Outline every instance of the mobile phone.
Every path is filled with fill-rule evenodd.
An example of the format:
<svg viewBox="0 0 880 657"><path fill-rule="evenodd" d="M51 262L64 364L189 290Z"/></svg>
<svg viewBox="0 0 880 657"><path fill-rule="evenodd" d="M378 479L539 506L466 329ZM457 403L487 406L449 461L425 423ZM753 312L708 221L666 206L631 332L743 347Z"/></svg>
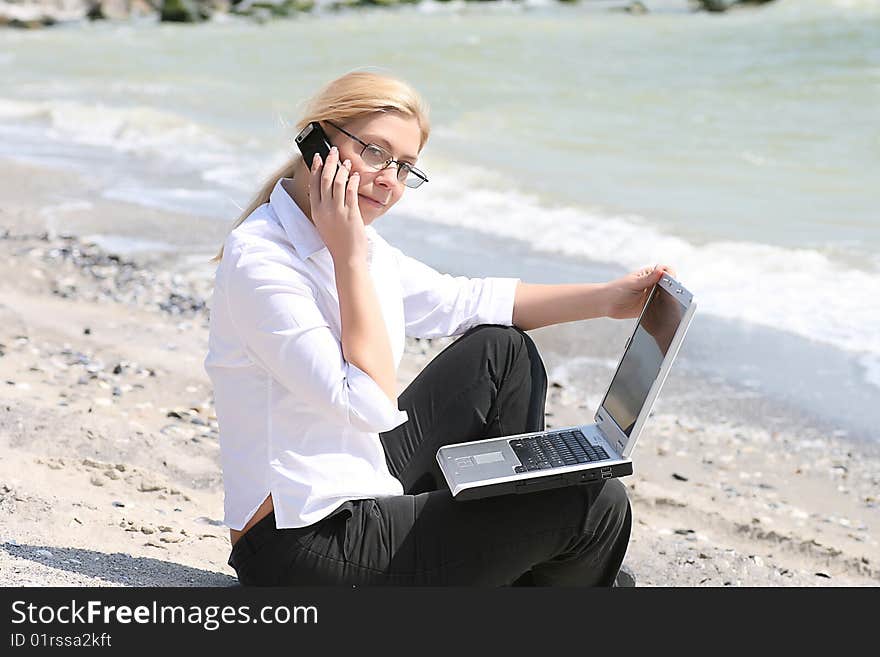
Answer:
<svg viewBox="0 0 880 657"><path fill-rule="evenodd" d="M311 169L315 154L317 153L321 156L322 162L325 162L331 147L326 134L321 126L318 122L311 122L296 136L295 141L303 156L304 161L307 167Z"/></svg>

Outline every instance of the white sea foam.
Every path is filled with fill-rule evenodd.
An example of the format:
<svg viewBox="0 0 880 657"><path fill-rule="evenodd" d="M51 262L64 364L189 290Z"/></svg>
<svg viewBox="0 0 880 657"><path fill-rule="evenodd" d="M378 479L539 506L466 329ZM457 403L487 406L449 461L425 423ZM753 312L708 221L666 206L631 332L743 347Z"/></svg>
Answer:
<svg viewBox="0 0 880 657"><path fill-rule="evenodd" d="M51 155L62 151L68 155L69 164L75 165L77 157L75 149L80 147L113 153L132 154L168 163L161 170L182 178L187 170L193 174L192 184L199 179L210 184L211 189L191 189L143 180L137 175L134 185L122 175L103 195L108 198L176 211L226 211L225 216L235 211L237 201L232 200L230 194L245 200L266 169L265 157L260 157L259 145L251 139L234 144L204 126L171 112L147 107L123 107L63 100L31 101L0 98L0 121L4 121L2 133L25 144L37 142L55 144L52 148L16 148L9 155L30 151L32 161L58 165L66 163ZM161 93L165 85L158 84L147 87L150 93Z"/></svg>
<svg viewBox="0 0 880 657"><path fill-rule="evenodd" d="M880 268L862 270L837 264L822 253L808 249L791 249L750 242L719 241L698 245L661 231L645 218L633 215L611 216L598 209L579 207L545 207L536 197L515 189L504 189L503 182L485 170L474 169L437 176L417 194L407 195L401 208L421 218L440 224L458 226L527 242L536 251L579 256L632 269L662 263L672 266L696 295L701 313L779 329L873 358L880 357L880 306L871 295L880 287Z"/></svg>
<svg viewBox="0 0 880 657"><path fill-rule="evenodd" d="M228 215L234 213L234 208L223 191L219 189L211 190L195 190L183 188L169 188L138 186L130 185L120 185L106 189L101 195L105 198L126 202L154 208L192 214L211 215L230 204Z"/></svg>
<svg viewBox="0 0 880 657"><path fill-rule="evenodd" d="M171 159L177 162L203 166L226 159L234 153L233 146L196 123L178 115L150 107L123 107L67 100L31 101L0 98L0 120L37 122L44 127L46 136L62 142L109 148L117 152L132 153Z"/></svg>
<svg viewBox="0 0 880 657"><path fill-rule="evenodd" d="M701 313L772 327L865 355L866 371L877 373L880 354L880 304L871 301L870 292L880 288L880 265L863 269L843 266L816 250L786 248L749 242L717 241L699 245L661 231L647 218L634 215L613 215L596 207L550 206L519 188L511 188L508 180L489 170L457 166L453 172L426 163L426 169L441 172L416 194L407 194L399 208L425 220L445 225L459 226L526 242L536 251L581 257L633 269L660 262L672 265L697 295ZM269 169L253 143L243 149L194 121L168 111L145 107L121 107L72 101L26 101L0 98L0 118L16 129L33 132L35 124L61 144L76 143L167 160L174 163L174 171L188 167L215 188L203 190L123 182L104 192L107 197L188 212L207 205L221 209L226 217L238 209L229 197L231 192L246 203L253 186ZM762 155L744 151L742 156L760 166Z"/></svg>

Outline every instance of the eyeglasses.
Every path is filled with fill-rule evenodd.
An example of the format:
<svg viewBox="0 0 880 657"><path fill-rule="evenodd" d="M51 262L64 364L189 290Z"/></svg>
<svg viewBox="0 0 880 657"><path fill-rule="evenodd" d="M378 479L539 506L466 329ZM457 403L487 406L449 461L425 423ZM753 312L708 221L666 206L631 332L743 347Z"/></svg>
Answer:
<svg viewBox="0 0 880 657"><path fill-rule="evenodd" d="M428 181L426 174L409 163L395 160L386 149L378 145L365 142L334 123L325 121L330 125L363 146L360 157L367 165L377 170L382 170L393 164L397 164L397 179L410 188L416 188Z"/></svg>

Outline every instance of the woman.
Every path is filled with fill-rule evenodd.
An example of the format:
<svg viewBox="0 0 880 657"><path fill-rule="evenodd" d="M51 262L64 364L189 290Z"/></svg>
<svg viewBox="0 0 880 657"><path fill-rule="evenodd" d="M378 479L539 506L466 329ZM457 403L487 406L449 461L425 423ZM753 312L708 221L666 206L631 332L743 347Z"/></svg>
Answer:
<svg viewBox="0 0 880 657"><path fill-rule="evenodd" d="M333 147L325 161L294 158L269 181L234 226L219 255L206 368L214 384L225 489L225 519L233 546L229 561L243 584L265 585L370 584L417 585L613 585L629 541L631 515L623 484L615 481L461 503L453 500L433 457L442 444L542 430L547 378L538 350L524 330L599 316L636 317L665 268L647 268L606 284L530 285L513 278L472 279L443 275L388 245L371 225L400 199L405 189L428 181L414 165L430 133L426 105L406 83L387 76L355 71L331 82L312 99L298 127L320 121ZM432 360L398 398L395 375L406 337L461 336Z"/></svg>

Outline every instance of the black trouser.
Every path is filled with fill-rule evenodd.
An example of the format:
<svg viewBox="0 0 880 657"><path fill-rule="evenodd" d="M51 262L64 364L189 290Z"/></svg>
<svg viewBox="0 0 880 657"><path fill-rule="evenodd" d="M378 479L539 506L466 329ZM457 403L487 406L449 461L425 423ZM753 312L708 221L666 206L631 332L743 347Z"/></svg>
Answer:
<svg viewBox="0 0 880 657"><path fill-rule="evenodd" d="M400 396L399 407L408 412L409 422L381 435L391 473L401 481L406 494L347 502L330 516L308 527L278 530L272 512L253 527L234 545L229 561L244 585L263 585L612 585L623 560L630 536L631 514L624 486L618 479L518 495L512 494L465 502L454 502L434 457L440 445L543 429L547 376L535 344L524 332L512 327L485 325L474 327L436 356Z"/></svg>

